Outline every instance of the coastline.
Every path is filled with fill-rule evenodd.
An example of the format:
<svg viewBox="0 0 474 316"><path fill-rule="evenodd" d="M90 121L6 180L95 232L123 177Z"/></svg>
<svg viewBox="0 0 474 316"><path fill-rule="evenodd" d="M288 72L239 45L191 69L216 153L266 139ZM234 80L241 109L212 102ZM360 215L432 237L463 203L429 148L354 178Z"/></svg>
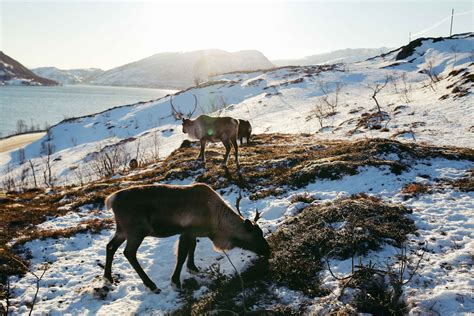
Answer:
<svg viewBox="0 0 474 316"><path fill-rule="evenodd" d="M12 136L1 139L0 140L0 153L8 152L9 151L23 147L39 139L47 133L43 131L44 132L35 132L17 135Z"/></svg>

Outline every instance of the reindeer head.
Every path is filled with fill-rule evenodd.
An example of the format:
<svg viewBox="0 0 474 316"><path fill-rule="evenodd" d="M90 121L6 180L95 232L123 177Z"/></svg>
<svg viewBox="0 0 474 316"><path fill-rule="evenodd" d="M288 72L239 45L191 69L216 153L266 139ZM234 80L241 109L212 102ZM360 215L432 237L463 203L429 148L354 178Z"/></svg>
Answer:
<svg viewBox="0 0 474 316"><path fill-rule="evenodd" d="M172 100L172 96L170 96L170 103L172 111L172 114L176 120L182 120L183 122L183 126L185 121L189 121L196 109L198 104L196 96L193 94L195 102L193 110L185 115L180 111L175 108Z"/></svg>
<svg viewBox="0 0 474 316"><path fill-rule="evenodd" d="M245 219L243 225L244 225L245 233L236 240L234 240L235 245L241 248L249 250L263 256L268 257L270 256L271 250L269 245L263 235L263 232L257 223L258 219L260 218L260 214L257 209L254 220Z"/></svg>

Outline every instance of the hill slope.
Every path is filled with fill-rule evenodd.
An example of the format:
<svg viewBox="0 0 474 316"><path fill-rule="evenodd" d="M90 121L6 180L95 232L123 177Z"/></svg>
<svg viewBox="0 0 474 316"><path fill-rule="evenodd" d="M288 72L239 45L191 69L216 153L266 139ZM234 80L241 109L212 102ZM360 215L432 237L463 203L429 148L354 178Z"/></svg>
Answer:
<svg viewBox="0 0 474 316"><path fill-rule="evenodd" d="M207 164L195 162L200 146L195 142L185 142L180 122L171 116L169 97L116 108L92 115L66 120L52 127L44 138L19 150L0 154L0 181L7 192L1 198L0 217L0 262L17 262L0 266L9 275L27 271L12 256L31 263L30 268L37 276L47 269L39 288L39 297L34 308L37 313L168 313L207 313L218 308L242 312L244 298L248 310L304 314L351 313L362 312L376 314L400 313L452 315L473 311L472 284L474 211L473 78L472 51L473 33L448 38L424 39L364 62L346 65L287 67L271 70L226 74L214 77L212 82L177 93L172 100L183 112L191 110L195 94L200 104L196 114L211 112L250 120L255 134L252 144L240 148L241 171L237 172L234 161L230 159L227 170L221 167L224 149L220 144L209 145L206 150ZM175 262L173 251L177 236L163 239L146 238L137 256L147 272L163 291L158 295L148 292L120 250L116 255L113 270L118 283L108 284L101 279L106 244L113 234L112 213L103 207L103 198L114 190L138 184L187 184L197 182L208 183L248 218L258 209L262 214L261 226L273 248L273 255L265 271L252 253L237 248L227 253L244 278L245 295L241 294L240 282L226 256L215 252L208 238L201 238L196 250L197 265L202 271L195 276L183 271L182 279L186 289L180 293L171 287L169 278ZM28 272L25 276L10 276L12 313L27 313L36 289L34 276ZM138 158L139 169L128 170L130 158ZM42 188L32 188L35 179Z"/></svg>
<svg viewBox="0 0 474 316"><path fill-rule="evenodd" d="M272 63L278 66L285 66L292 65L299 66L312 65L323 64L346 63L352 63L365 60L369 58L389 51L391 49L384 47L380 48L369 48L343 49L325 53L318 54L307 56L303 58L297 59L288 59L272 60Z"/></svg>
<svg viewBox="0 0 474 316"><path fill-rule="evenodd" d="M56 81L62 84L82 84L86 83L90 80L104 72L103 70L95 68L75 69L62 70L55 67L40 67L32 69L32 70L36 75Z"/></svg>
<svg viewBox="0 0 474 316"><path fill-rule="evenodd" d="M48 86L53 85L59 85L56 81L44 78L41 77L35 74L27 68L17 61L0 51L0 85L44 85Z"/></svg>
<svg viewBox="0 0 474 316"><path fill-rule="evenodd" d="M129 86L164 88L185 88L193 85L197 80L200 82L207 80L212 75L235 71L243 71L272 68L273 66L264 55L257 51L242 51L231 53L220 50L203 50L184 53L162 53L128 64L109 70L90 81L93 84L106 85Z"/></svg>

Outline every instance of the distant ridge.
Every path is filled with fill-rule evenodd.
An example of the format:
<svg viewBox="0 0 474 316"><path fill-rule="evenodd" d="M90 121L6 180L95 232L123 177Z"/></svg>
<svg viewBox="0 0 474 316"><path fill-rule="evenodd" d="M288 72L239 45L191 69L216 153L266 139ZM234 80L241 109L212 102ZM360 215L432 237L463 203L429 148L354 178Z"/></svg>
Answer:
<svg viewBox="0 0 474 316"><path fill-rule="evenodd" d="M331 52L307 56L299 59L288 59L272 60L272 63L278 66L289 66L287 65L301 66L321 64L348 63L351 63L365 60L374 56L382 54L387 52L391 50L391 48L382 47L380 48L357 48L353 49L349 48L345 49L337 50Z"/></svg>
<svg viewBox="0 0 474 316"><path fill-rule="evenodd" d="M59 85L56 81L44 78L37 75L17 61L4 53L0 50L0 85L39 85L50 86Z"/></svg>
<svg viewBox="0 0 474 316"><path fill-rule="evenodd" d="M91 80L105 71L97 68L70 69L65 70L54 67L40 67L32 69L32 70L36 75L56 81L62 84L82 84L86 83Z"/></svg>
<svg viewBox="0 0 474 316"><path fill-rule="evenodd" d="M254 50L239 51L233 53L215 49L178 53L162 53L106 71L90 81L91 84L102 85L127 86L162 88L173 88L177 89L186 88L200 82L206 81L210 77L216 75L233 71L244 71L273 68L274 66L261 52Z"/></svg>

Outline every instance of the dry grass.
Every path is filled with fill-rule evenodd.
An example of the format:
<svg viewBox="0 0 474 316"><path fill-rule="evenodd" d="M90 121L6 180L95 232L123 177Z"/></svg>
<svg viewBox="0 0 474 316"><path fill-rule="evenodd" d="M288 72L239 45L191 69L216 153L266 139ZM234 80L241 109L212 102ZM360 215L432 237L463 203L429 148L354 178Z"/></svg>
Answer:
<svg viewBox="0 0 474 316"><path fill-rule="evenodd" d="M431 192L429 185L421 183L411 183L406 185L401 189L401 193L405 194L404 195L412 197L417 196L422 194L426 194Z"/></svg>
<svg viewBox="0 0 474 316"><path fill-rule="evenodd" d="M126 181L129 185L171 182L175 180L182 179L210 184L216 191L238 185L253 199L259 199L269 195L281 195L293 188L300 188L314 181L339 179L347 175L357 174L362 166L387 166L392 173L400 174L419 159L442 157L449 159L466 159L474 162L474 150L465 148L441 147L401 143L393 140L383 139L360 140L355 142L319 140L310 135L264 134L254 136L252 145L240 148L241 173L237 172L233 159L229 160L228 168L221 167L224 151L223 146L209 146L206 151L208 161L205 166L196 160L199 150L197 144L189 142L169 155L162 163L152 166L138 168L139 173L118 179L105 179L80 187L58 187L53 190L35 189L22 192L8 192L0 195L0 283L9 275L24 272L20 266L10 265L11 257L18 255L7 244L11 239L30 235L33 227L51 217L61 216L70 211L77 212L82 205L90 205L97 209L102 208L104 199L107 195L120 188L120 184ZM79 231L50 232L51 237L77 233ZM107 227L108 223L88 225L90 230ZM458 184L463 187L472 188L472 180L468 180L467 184ZM33 238L39 238L48 234L43 232ZM386 158L395 156L389 154L396 154L400 159Z"/></svg>
<svg viewBox="0 0 474 316"><path fill-rule="evenodd" d="M284 286L297 291L301 291L310 297L327 295L329 292L320 281L319 272L325 268L323 258L334 257L345 259L377 249L387 243L399 244L406 240L408 234L416 232L413 222L405 216L411 212L402 206L387 204L380 200L366 195L356 195L320 205L310 205L298 215L282 226L268 238L273 251L268 265L262 260L257 262L242 274L245 286L247 306L258 305L262 306L277 305L276 310L269 311L255 310L255 314L305 314L305 301L294 310L288 307L284 309L278 308L279 298L269 290L273 286ZM240 313L243 307L240 300L241 291L239 279L235 278L223 280L219 286L197 300L189 297L189 303L175 314L207 314L215 310L229 310ZM344 227L340 228L342 222L346 223Z"/></svg>

